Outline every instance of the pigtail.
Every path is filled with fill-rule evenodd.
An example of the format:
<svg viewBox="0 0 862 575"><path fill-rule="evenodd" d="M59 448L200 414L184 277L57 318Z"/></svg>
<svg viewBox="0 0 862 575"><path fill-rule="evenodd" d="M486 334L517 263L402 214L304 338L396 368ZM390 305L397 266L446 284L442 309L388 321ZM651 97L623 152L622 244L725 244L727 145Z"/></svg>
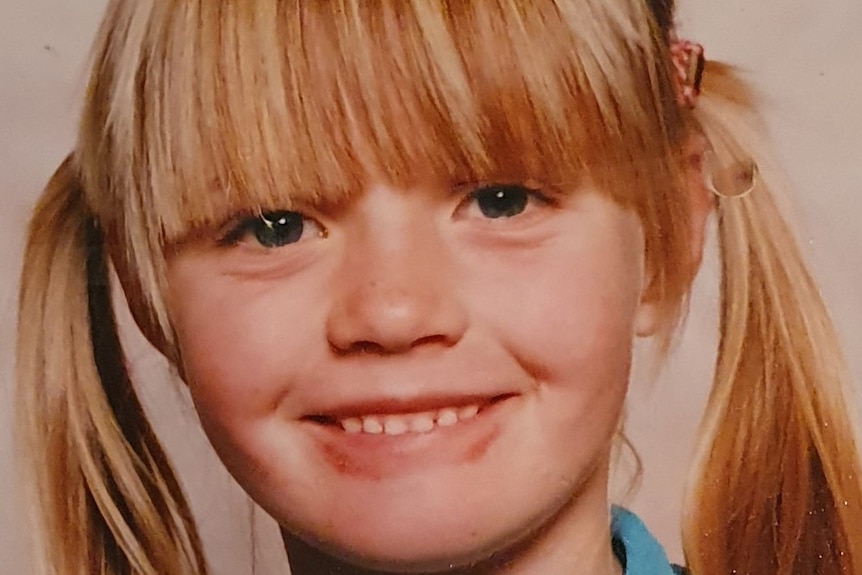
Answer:
<svg viewBox="0 0 862 575"><path fill-rule="evenodd" d="M721 338L714 383L703 424L703 441L697 454L699 475L692 485L683 536L686 557L694 575L812 575L862 574L862 490L855 433L845 402L845 374L837 339L823 302L771 192L773 181L765 162L757 159L762 168L756 188L748 197L721 199L718 209L722 264ZM741 142L750 140L752 125L747 119L747 91L727 68L713 63L705 74L704 92L697 104L696 116L723 166L734 166L734 158L746 157Z"/></svg>
<svg viewBox="0 0 862 575"><path fill-rule="evenodd" d="M46 188L29 227L19 306L17 422L22 453L32 476L29 483L40 509L41 542L47 562L42 571L54 575L202 575L206 573L201 546L186 502L165 455L150 426L130 380L120 345L110 295L110 285L100 232L88 210L74 161L70 158L63 163Z"/></svg>

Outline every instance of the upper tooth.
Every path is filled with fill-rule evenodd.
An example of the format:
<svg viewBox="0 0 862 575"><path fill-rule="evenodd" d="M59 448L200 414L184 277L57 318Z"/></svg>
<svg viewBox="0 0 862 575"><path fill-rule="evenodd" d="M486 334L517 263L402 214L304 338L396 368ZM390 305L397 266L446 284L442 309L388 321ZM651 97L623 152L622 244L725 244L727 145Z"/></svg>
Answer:
<svg viewBox="0 0 862 575"><path fill-rule="evenodd" d="M389 416L384 421L384 432L388 435L400 435L406 433L408 430L408 424L404 417L396 416Z"/></svg>
<svg viewBox="0 0 862 575"><path fill-rule="evenodd" d="M358 418L348 418L341 421L341 425L344 430L348 433L354 434L362 432L364 426L362 420Z"/></svg>
<svg viewBox="0 0 862 575"><path fill-rule="evenodd" d="M479 411L479 405L471 405L461 408L458 412L458 420L464 420L469 419L476 416Z"/></svg>
<svg viewBox="0 0 862 575"><path fill-rule="evenodd" d="M425 433L431 431L435 426L433 413L429 413L425 413L417 414L410 418L410 424L409 422L410 431L417 433Z"/></svg>
<svg viewBox="0 0 862 575"><path fill-rule="evenodd" d="M458 421L458 414L456 410L451 408L445 408L440 410L437 416L436 421L439 426L445 427L455 425Z"/></svg>
<svg viewBox="0 0 862 575"><path fill-rule="evenodd" d="M382 424L379 419L373 416L368 416L363 418L362 423L362 428L365 433L374 434L379 434L383 433L384 429Z"/></svg>
<svg viewBox="0 0 862 575"><path fill-rule="evenodd" d="M350 417L340 420L340 424L344 431L350 434L364 433L371 434L401 435L409 432L416 433L428 433L436 426L443 427L453 426L460 421L468 420L476 416L480 410L479 404L456 408L444 408L434 412L428 412L400 415L373 415L358 417Z"/></svg>

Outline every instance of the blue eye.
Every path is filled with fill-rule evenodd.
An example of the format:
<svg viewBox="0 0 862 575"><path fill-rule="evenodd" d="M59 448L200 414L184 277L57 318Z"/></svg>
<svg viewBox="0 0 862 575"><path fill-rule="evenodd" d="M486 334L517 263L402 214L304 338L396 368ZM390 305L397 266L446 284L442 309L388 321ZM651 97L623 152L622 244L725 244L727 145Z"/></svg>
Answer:
<svg viewBox="0 0 862 575"><path fill-rule="evenodd" d="M492 184L481 187L470 194L470 199L474 201L483 216L489 219L512 218L524 212L536 192L521 185L507 184Z"/></svg>
<svg viewBox="0 0 862 575"><path fill-rule="evenodd" d="M219 243L223 245L233 245L247 238L266 248L277 248L296 243L306 237L309 232L314 231L319 235L323 235L319 225L298 212L292 211L273 211L271 212L263 212L255 216L244 219L231 230L227 234Z"/></svg>

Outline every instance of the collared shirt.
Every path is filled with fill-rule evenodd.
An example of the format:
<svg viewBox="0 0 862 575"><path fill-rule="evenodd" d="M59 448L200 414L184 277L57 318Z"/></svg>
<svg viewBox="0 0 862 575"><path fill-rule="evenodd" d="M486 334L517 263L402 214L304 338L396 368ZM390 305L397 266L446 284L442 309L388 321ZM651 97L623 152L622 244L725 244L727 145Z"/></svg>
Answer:
<svg viewBox="0 0 862 575"><path fill-rule="evenodd" d="M613 549L624 570L624 575L677 575L685 572L670 564L663 549L656 539L651 535L641 520L631 512L615 505L612 509L612 519L611 526Z"/></svg>

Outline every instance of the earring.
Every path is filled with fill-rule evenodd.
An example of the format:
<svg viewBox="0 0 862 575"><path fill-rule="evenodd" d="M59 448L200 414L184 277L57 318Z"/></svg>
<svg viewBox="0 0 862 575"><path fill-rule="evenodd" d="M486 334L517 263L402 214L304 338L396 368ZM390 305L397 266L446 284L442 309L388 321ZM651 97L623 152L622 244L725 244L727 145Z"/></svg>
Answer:
<svg viewBox="0 0 862 575"><path fill-rule="evenodd" d="M719 161L717 154L711 149L703 153L702 166L705 187L716 195L723 198L743 198L752 192L756 186L759 174L758 164L752 159L737 161L727 166L723 166Z"/></svg>

